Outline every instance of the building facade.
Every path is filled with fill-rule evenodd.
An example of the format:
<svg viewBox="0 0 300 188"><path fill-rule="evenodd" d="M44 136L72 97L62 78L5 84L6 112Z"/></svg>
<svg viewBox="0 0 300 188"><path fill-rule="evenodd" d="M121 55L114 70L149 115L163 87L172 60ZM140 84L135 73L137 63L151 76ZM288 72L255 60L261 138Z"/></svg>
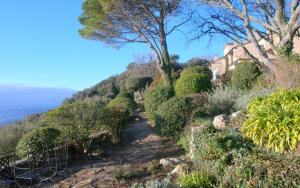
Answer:
<svg viewBox="0 0 300 188"><path fill-rule="evenodd" d="M234 43L230 43L225 45L224 50L224 56L219 58L214 58L212 62L211 62L209 66L213 73L215 79L223 75L228 71L234 69L236 65L237 64L243 61L251 61L251 59L247 53L245 51L241 45ZM268 56L270 60L275 60L275 56L272 48L270 44L267 40L263 39L260 39L259 42L260 46L264 49ZM256 49L255 48L253 42L249 42L244 45L245 47L255 58L260 59ZM300 54L300 37L295 37L294 40L294 52Z"/></svg>

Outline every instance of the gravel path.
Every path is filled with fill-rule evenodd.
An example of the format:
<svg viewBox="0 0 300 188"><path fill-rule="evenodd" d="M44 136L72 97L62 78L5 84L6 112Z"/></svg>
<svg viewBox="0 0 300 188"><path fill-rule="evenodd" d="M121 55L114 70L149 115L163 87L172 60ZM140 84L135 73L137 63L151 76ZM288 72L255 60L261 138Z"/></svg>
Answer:
<svg viewBox="0 0 300 188"><path fill-rule="evenodd" d="M148 123L143 113L136 113L133 123L126 126L123 136L121 140L121 144L113 148L108 154L108 159L94 162L92 164L80 165L70 168L70 175L48 187L61 188L70 188L68 187L77 188L105 188L118 187L116 188L129 187L128 183L118 182L115 178L115 174L119 172L123 169L132 169L138 166L142 166L153 160L157 160L168 157L174 157L182 154L182 152L173 141L167 139L160 136L155 133Z"/></svg>

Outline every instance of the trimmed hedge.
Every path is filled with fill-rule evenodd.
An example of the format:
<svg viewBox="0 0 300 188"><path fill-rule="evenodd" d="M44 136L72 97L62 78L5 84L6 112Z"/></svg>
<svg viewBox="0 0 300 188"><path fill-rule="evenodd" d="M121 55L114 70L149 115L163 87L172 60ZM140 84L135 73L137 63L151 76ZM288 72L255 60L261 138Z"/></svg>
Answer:
<svg viewBox="0 0 300 188"><path fill-rule="evenodd" d="M238 64L237 64L235 69L234 69L232 74L231 79L232 86L236 88L237 89L241 89L243 90L252 88L255 83L256 83L257 79L261 74L261 72L256 64L252 62L242 62Z"/></svg>
<svg viewBox="0 0 300 188"><path fill-rule="evenodd" d="M154 89L150 89L146 90L145 94L145 98L144 105L147 116L150 121L154 121L155 119L155 113L159 105L166 101L170 98L169 94L165 88L160 84Z"/></svg>
<svg viewBox="0 0 300 188"><path fill-rule="evenodd" d="M182 75L197 73L195 74L200 73L207 75L208 75L208 77L212 79L213 75L211 71L208 67L204 66L191 66L193 67L188 67L184 69L181 73L181 75Z"/></svg>
<svg viewBox="0 0 300 188"><path fill-rule="evenodd" d="M299 143L300 139L300 89L296 90L281 90L264 97L259 97L255 99L248 105L247 112L247 118L242 127L242 131L245 135L247 137L253 140L257 144L264 147L271 149L277 152L294 151L297 147Z"/></svg>
<svg viewBox="0 0 300 188"><path fill-rule="evenodd" d="M116 98L112 100L108 103L107 107L112 108L116 108L121 107L125 109L130 113L132 113L135 107L135 105L134 101L129 98L125 97L116 97Z"/></svg>
<svg viewBox="0 0 300 188"><path fill-rule="evenodd" d="M22 157L27 157L27 154L32 153L38 154L42 154L46 151L55 147L55 145L58 141L61 134L61 131L57 129L48 127L44 127L40 128L37 128L24 135L19 141L16 148L16 152L19 157L24 158Z"/></svg>
<svg viewBox="0 0 300 188"><path fill-rule="evenodd" d="M192 105L190 99L185 97L173 97L159 106L155 114L155 124L160 133L165 136L174 137L178 138L180 135L185 125L189 119L191 113L191 109Z"/></svg>
<svg viewBox="0 0 300 188"><path fill-rule="evenodd" d="M212 87L211 81L212 77L212 73L211 72L207 67L199 66L194 66L196 67L191 67L187 68L182 72L180 77L177 81L175 87L175 91L177 96L183 96L191 94L210 90Z"/></svg>
<svg viewBox="0 0 300 188"><path fill-rule="evenodd" d="M106 107L108 108L104 108L103 113L100 114L99 119L99 123L104 127L110 131L111 136L111 140L112 144L116 144L119 143L121 134L124 126L126 122L129 118L130 114L129 113L125 108L121 107Z"/></svg>

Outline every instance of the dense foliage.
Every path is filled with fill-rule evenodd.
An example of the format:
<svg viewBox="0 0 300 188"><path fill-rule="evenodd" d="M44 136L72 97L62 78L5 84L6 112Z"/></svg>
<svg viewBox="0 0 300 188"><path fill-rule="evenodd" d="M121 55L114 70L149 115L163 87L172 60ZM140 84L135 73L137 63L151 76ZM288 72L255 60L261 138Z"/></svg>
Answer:
<svg viewBox="0 0 300 188"><path fill-rule="evenodd" d="M30 131L35 128L37 128L45 124L43 120L44 116L43 114L37 114L29 116L21 122L17 122L11 125L3 127L0 128L0 153L9 152L13 151L15 148L18 142L22 136Z"/></svg>
<svg viewBox="0 0 300 188"><path fill-rule="evenodd" d="M213 188L215 184L215 179L208 174L207 173L191 172L193 173L182 175L179 179L179 183L182 188Z"/></svg>
<svg viewBox="0 0 300 188"><path fill-rule="evenodd" d="M126 88L131 91L138 91L144 89L145 89L146 86L151 84L153 80L152 77L143 77L134 75L130 77L126 80Z"/></svg>
<svg viewBox="0 0 300 188"><path fill-rule="evenodd" d="M232 74L231 80L232 86L238 89L250 89L256 83L257 79L261 74L261 72L256 64L252 62L242 62L238 64L237 64Z"/></svg>
<svg viewBox="0 0 300 188"><path fill-rule="evenodd" d="M97 133L101 132L105 130L110 130L110 126L117 126L114 124L103 124L101 121L101 117L103 117L103 113L105 113L104 106L100 104L89 102L78 102L70 104L64 105L56 109L49 112L48 115L48 123L62 131L63 136L69 138L69 143L75 147L78 152L86 153L90 151L93 140L97 138Z"/></svg>
<svg viewBox="0 0 300 188"><path fill-rule="evenodd" d="M194 163L196 169L201 172L208 173L217 179L215 187L294 187L298 187L300 184L299 156L293 155L284 155L268 151L254 145L251 141L246 139L235 129L224 131L219 131L206 127L204 130L196 135L194 142L198 152L195 156Z"/></svg>
<svg viewBox="0 0 300 188"><path fill-rule="evenodd" d="M191 107L192 107L190 99L185 97L173 97L159 106L155 114L155 124L157 128L162 135L173 137L179 137L183 129L183 128L189 119L191 111Z"/></svg>
<svg viewBox="0 0 300 188"><path fill-rule="evenodd" d="M155 119L155 113L157 109L162 103L166 101L170 98L169 94L162 85L158 85L155 89L150 88L146 91L145 95L145 99L144 103L146 114L150 121L154 121Z"/></svg>
<svg viewBox="0 0 300 188"><path fill-rule="evenodd" d="M117 97L109 102L107 106L107 107L114 108L112 107L117 108L122 108L129 112L130 113L132 113L135 107L135 103L134 102L131 98L120 96Z"/></svg>
<svg viewBox="0 0 300 188"><path fill-rule="evenodd" d="M206 67L202 66L196 66L194 67L190 67L183 70L181 74L179 79L177 80L175 88L176 95L181 96L183 96L203 91L207 91L211 89L212 85L211 84L212 74L210 70Z"/></svg>
<svg viewBox="0 0 300 188"><path fill-rule="evenodd" d="M228 86L223 86L225 87L217 87L212 91L207 93L208 98L207 113L209 115L213 115L211 116L222 114L229 114L232 110L234 106L236 99L241 95L240 91Z"/></svg>
<svg viewBox="0 0 300 188"><path fill-rule="evenodd" d="M16 148L17 155L20 157L27 157L27 155L34 154L42 154L51 149L58 143L61 132L58 129L46 127L41 127L43 128L37 128L26 134L20 139Z"/></svg>
<svg viewBox="0 0 300 188"><path fill-rule="evenodd" d="M243 125L242 129L244 134L251 139L257 144L271 149L279 152L288 151L292 151L296 149L299 141L300 141L299 134L300 136L300 90L281 90L267 96L254 99L249 105L247 111L247 118Z"/></svg>

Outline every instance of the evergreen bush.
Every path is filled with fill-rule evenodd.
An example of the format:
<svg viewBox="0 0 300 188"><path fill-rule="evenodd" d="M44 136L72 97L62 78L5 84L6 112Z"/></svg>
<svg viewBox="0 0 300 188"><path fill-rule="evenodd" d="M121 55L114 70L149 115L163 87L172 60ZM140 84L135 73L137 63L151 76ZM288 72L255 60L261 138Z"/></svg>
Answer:
<svg viewBox="0 0 300 188"><path fill-rule="evenodd" d="M169 94L165 88L160 84L154 89L150 89L152 88L147 89L145 93L145 98L144 105L147 116L150 121L154 121L155 119L155 113L159 105L166 101L170 98Z"/></svg>
<svg viewBox="0 0 300 188"><path fill-rule="evenodd" d="M58 129L47 127L43 127L41 128L37 128L29 132L22 137L19 141L16 148L16 152L19 157L27 157L27 154L33 153L34 154L42 154L48 150L52 149L56 146L54 145L59 141L59 137L61 133Z"/></svg>
<svg viewBox="0 0 300 188"><path fill-rule="evenodd" d="M135 107L135 104L133 100L127 97L117 96L119 97L117 97L109 102L107 106L107 107L112 108L114 108L121 107L125 109L130 113L132 113Z"/></svg>
<svg viewBox="0 0 300 188"><path fill-rule="evenodd" d="M180 135L185 125L189 119L191 113L191 109L192 105L190 99L185 97L173 97L159 106L155 114L155 124L160 133L163 135L171 137L179 138Z"/></svg>
<svg viewBox="0 0 300 188"><path fill-rule="evenodd" d="M232 74L231 80L232 86L236 88L237 89L241 89L243 90L252 88L255 83L256 83L257 79L261 74L261 72L256 64L252 62L248 62L247 61L237 64Z"/></svg>
<svg viewBox="0 0 300 188"><path fill-rule="evenodd" d="M211 71L206 67L202 66L196 66L194 67L189 67L183 70L181 74L179 79L176 82L175 89L176 95L181 96L183 96L203 91L207 91L211 89L212 85L211 83L212 75Z"/></svg>

